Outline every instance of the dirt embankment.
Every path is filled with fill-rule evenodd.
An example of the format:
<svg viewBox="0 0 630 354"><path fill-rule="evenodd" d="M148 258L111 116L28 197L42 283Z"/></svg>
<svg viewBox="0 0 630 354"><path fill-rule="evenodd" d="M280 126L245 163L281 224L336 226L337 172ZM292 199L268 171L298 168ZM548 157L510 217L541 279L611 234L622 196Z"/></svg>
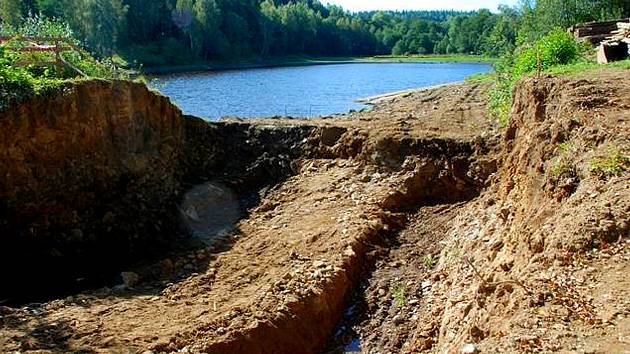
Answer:
<svg viewBox="0 0 630 354"><path fill-rule="evenodd" d="M57 274L66 274L74 280L83 276L77 269L86 266L99 268L99 263L109 263L136 253L149 238L159 243L159 238L150 236L164 231L172 236L177 219L166 206L175 204L175 192L179 189L180 163L184 134L184 125L179 111L167 98L155 95L138 83L92 81L69 86L55 97L38 97L0 112L0 231L2 246L0 250L1 268L9 271L3 271L2 298L26 295L47 288L52 292L69 284L56 284Z"/></svg>
<svg viewBox="0 0 630 354"><path fill-rule="evenodd" d="M623 278L629 268L630 171L630 91L624 83L630 76L627 71L604 71L569 79L551 77L524 80L516 87L510 125L501 133L501 148L497 157L498 172L490 178L490 186L478 197L467 203L421 209L399 235L397 245L380 261L371 277L363 283L364 290L359 302L369 315L353 323L364 352L427 352L446 353L545 352L620 353L630 351L628 280Z"/></svg>
<svg viewBox="0 0 630 354"><path fill-rule="evenodd" d="M122 81L89 81L69 85L54 97L37 97L0 112L0 231L2 246L0 250L0 269L12 269L2 274L4 285L0 290L0 299L20 303L43 300L52 296L63 296L79 289L111 283L122 268L140 259L159 257L181 240L178 204L182 193L193 184L212 179L222 179L243 193L281 180L292 173L291 161L303 153L302 144L315 127L252 126L236 122L209 124L192 117L185 117L167 98L150 91L145 85Z"/></svg>
<svg viewBox="0 0 630 354"><path fill-rule="evenodd" d="M630 73L604 70L594 78L524 80L517 88L510 126L500 130L486 118L484 87L476 84L458 84L415 93L367 111L332 120L293 121L281 120L232 121L214 125L186 117L181 169L191 182L218 178L241 191L259 189L257 205L251 208L222 247L215 246L176 255L138 271L140 281L122 289L105 288L42 304L31 304L18 309L0 308L0 347L6 351L105 352L313 353L328 348L335 351L351 340L364 352L494 352L559 351L622 352L629 349L627 282L623 275L630 261L627 241L630 192L628 170L628 89L624 84ZM353 311L345 311L351 298Z"/></svg>

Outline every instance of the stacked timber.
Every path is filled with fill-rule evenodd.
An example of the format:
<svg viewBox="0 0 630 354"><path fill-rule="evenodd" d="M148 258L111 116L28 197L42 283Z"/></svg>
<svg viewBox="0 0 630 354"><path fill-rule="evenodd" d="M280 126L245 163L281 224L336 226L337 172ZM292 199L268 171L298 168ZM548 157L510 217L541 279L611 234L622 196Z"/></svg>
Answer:
<svg viewBox="0 0 630 354"><path fill-rule="evenodd" d="M582 42L587 42L591 44L596 45L600 43L610 36L613 31L617 30L617 24L625 22L630 24L630 19L619 19L619 20L600 22L590 22L578 24L573 26L568 29L573 34L577 41Z"/></svg>
<svg viewBox="0 0 630 354"><path fill-rule="evenodd" d="M600 44L597 57L598 63L604 64L613 61L622 60L630 57L630 22L618 22L616 25L617 29L612 31L610 36L607 36Z"/></svg>

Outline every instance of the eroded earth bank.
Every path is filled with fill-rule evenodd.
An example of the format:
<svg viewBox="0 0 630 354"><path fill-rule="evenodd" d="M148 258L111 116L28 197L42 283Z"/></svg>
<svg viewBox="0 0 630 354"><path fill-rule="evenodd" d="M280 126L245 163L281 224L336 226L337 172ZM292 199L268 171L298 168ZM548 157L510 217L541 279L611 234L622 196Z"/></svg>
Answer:
<svg viewBox="0 0 630 354"><path fill-rule="evenodd" d="M470 83L432 88L382 102L371 111L317 120L276 119L211 123L183 115L169 101L138 84L97 82L76 84L54 99L35 99L1 114L0 192L3 198L0 229L7 246L2 248L5 307L0 307L0 348L3 352L196 353L305 353L359 351L367 353L622 352L630 351L630 245L629 241L630 187L630 92L628 71L603 70L587 76L529 78L516 85L510 123L501 129L486 116L485 85ZM203 207L225 209L236 196L239 213L211 213L214 218L238 219L233 228L202 230ZM189 190L204 198L224 185L218 202L197 203L197 209L182 206ZM197 222L191 239L190 221Z"/></svg>

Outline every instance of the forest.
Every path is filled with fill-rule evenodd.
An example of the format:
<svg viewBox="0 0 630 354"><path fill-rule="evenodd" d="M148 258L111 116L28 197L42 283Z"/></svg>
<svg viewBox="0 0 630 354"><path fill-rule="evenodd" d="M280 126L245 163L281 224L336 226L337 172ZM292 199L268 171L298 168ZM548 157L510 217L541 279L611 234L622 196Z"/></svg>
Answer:
<svg viewBox="0 0 630 354"><path fill-rule="evenodd" d="M294 55L325 56L355 56L385 54L434 53L435 44L448 35L448 19L457 16L467 16L473 14L453 11L379 12L352 14L337 6L325 6L315 0L290 1L286 0L244 1L224 0L7 0L0 10L0 16L5 24L17 27L29 16L37 15L58 19L66 23L91 51L102 57L118 53L126 58L149 66L188 63L199 60L211 60L232 61L244 58L261 58ZM493 17L487 10L482 17Z"/></svg>
<svg viewBox="0 0 630 354"><path fill-rule="evenodd" d="M242 59L264 60L269 57L303 55L316 57L427 54L471 54L497 57L511 52L522 43L536 40L556 27L566 27L577 22L626 16L630 13L630 0L526 0L516 7L500 6L498 13L483 9L473 12L445 11L383 11L351 13L338 6L324 4L315 0L30 0L3 0L0 4L0 15L3 29L20 27L34 18L44 18L63 23L82 43L88 50L101 59L118 55L128 62L146 66L182 64L204 61L236 61Z"/></svg>

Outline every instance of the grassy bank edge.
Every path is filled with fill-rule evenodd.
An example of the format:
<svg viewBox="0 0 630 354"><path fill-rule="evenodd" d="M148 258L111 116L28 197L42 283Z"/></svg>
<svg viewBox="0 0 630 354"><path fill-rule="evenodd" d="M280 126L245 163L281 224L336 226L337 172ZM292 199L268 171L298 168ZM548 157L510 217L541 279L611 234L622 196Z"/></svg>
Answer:
<svg viewBox="0 0 630 354"><path fill-rule="evenodd" d="M509 114L512 104L512 89L518 78L508 83L500 79L499 73L495 71L487 73L474 74L466 78L466 82L477 83L492 83L487 93L488 99L490 116L497 120L500 127L505 127L509 121ZM630 70L630 59L604 64L599 64L593 61L587 60L580 60L573 63L553 66L541 72L541 75L570 76L600 72L606 70ZM537 74L530 73L521 76L520 79L527 77L533 77Z"/></svg>
<svg viewBox="0 0 630 354"><path fill-rule="evenodd" d="M493 63L498 59L483 56L465 55L415 55L413 56L380 56L358 57L309 57L297 56L273 58L262 60L244 60L233 62L200 62L183 65L179 65L152 67L145 67L141 69L141 74L154 75L173 74L187 72L212 71L218 71L261 68L303 66L341 64L366 63L480 63Z"/></svg>

